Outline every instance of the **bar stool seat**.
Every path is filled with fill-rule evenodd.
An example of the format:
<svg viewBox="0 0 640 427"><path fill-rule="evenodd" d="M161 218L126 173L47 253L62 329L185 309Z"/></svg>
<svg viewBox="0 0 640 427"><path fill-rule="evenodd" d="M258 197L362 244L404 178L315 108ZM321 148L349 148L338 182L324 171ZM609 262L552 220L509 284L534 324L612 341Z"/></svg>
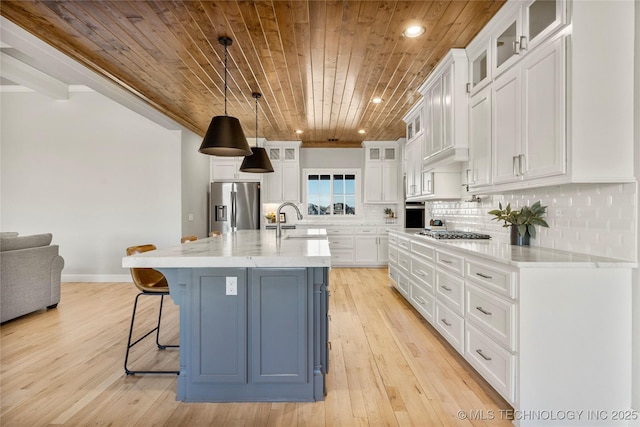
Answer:
<svg viewBox="0 0 640 427"><path fill-rule="evenodd" d="M135 299L129 332L124 365L126 375L143 374L179 374L179 371L171 370L133 370L128 368L128 362L130 349L155 331L157 349L162 350L169 348L178 348L180 345L174 345L160 344L159 339L164 296L169 296L169 287L164 275L155 269L147 268L132 268L130 269L134 285L141 291ZM160 296L160 302L157 325L134 342L132 344L132 338L137 307L139 298L142 296ZM149 244L144 245L133 246L126 249L127 255L131 255L150 251L156 249L155 245Z"/></svg>

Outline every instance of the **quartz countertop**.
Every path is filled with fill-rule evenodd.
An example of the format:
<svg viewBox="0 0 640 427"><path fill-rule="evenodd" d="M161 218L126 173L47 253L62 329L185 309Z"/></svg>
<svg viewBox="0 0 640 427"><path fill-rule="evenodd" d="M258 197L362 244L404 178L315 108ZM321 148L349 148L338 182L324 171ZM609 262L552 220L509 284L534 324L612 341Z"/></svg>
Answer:
<svg viewBox="0 0 640 427"><path fill-rule="evenodd" d="M491 240L475 239L436 239L426 236L416 235L417 229L401 229L394 232L423 241L441 250L453 249L472 255L520 268L582 268L586 267L601 268L637 268L637 262L559 250L534 246L518 246Z"/></svg>
<svg viewBox="0 0 640 427"><path fill-rule="evenodd" d="M280 239L276 238L273 230L243 230L214 237L206 238L175 246L124 257L121 265L126 268L189 268L212 267L331 267L331 255L325 229L297 229L295 230L284 230Z"/></svg>

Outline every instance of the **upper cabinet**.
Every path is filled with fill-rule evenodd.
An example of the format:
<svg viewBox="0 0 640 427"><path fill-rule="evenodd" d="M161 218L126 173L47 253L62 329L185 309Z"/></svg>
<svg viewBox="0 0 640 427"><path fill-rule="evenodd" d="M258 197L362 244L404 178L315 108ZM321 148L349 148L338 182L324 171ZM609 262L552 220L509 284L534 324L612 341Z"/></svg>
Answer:
<svg viewBox="0 0 640 427"><path fill-rule="evenodd" d="M239 169L245 157L233 157L211 156L210 165L210 176L212 182L231 181L261 181L261 174L241 172Z"/></svg>
<svg viewBox="0 0 640 427"><path fill-rule="evenodd" d="M399 201L400 177L399 147L397 142L365 141L362 143L365 153L365 179L364 183L365 195L365 203L396 203Z"/></svg>
<svg viewBox="0 0 640 427"><path fill-rule="evenodd" d="M439 63L419 89L424 101L423 146L423 169L429 170L444 166L456 161L460 162L468 160L468 101L466 91L468 80L468 64L467 55L464 49L452 49Z"/></svg>
<svg viewBox="0 0 640 427"><path fill-rule="evenodd" d="M424 99L420 99L409 111L403 118L407 126L407 139L404 152L405 154L405 196L408 201L422 196L422 179L421 174L422 170L423 148L425 137L424 129L420 127L421 131L416 134L414 125L417 120L421 122L424 114L425 103Z"/></svg>
<svg viewBox="0 0 640 427"><path fill-rule="evenodd" d="M290 141L286 142L266 142L265 148L274 169L273 173L264 174L263 197L263 202L281 203L287 201L295 203L299 203L300 197L300 174L299 157L300 141Z"/></svg>
<svg viewBox="0 0 640 427"><path fill-rule="evenodd" d="M594 2L555 0L508 1L492 20L467 47L469 62L468 98L470 158L465 180L472 193L489 193L570 183L631 182L635 179L633 169L633 92L633 57L624 53L633 52L634 24L632 2Z"/></svg>
<svg viewBox="0 0 640 427"><path fill-rule="evenodd" d="M491 39L494 49L493 63L494 77L514 64L522 56L543 42L558 29L566 23L566 5L565 0L530 0L523 2L513 2L509 3Z"/></svg>

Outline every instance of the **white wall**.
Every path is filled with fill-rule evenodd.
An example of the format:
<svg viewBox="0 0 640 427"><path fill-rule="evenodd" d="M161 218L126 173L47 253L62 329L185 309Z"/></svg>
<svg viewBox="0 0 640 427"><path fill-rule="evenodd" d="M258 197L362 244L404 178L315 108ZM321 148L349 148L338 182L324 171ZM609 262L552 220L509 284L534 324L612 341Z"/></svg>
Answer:
<svg viewBox="0 0 640 427"><path fill-rule="evenodd" d="M159 247L178 244L181 233L181 168L180 131L168 130L95 92L71 91L68 100L54 100L34 92L1 92L1 183L0 230L26 234L51 232L65 262L62 281L130 281L129 271L120 266L126 247L151 242Z"/></svg>
<svg viewBox="0 0 640 427"><path fill-rule="evenodd" d="M184 130L182 134L182 148L181 152L182 160L181 189L182 187L182 236L193 235L199 238L203 238L207 237L207 229L208 211L207 196L210 179L210 156L197 152L202 142L202 137L199 136L188 130ZM191 214L193 219L189 220Z"/></svg>

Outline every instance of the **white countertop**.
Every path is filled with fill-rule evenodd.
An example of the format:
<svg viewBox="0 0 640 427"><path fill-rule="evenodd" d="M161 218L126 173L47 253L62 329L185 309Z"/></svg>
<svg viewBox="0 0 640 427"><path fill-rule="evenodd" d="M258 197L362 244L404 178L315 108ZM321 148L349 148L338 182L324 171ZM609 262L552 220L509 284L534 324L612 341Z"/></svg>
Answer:
<svg viewBox="0 0 640 427"><path fill-rule="evenodd" d="M430 237L416 235L417 229L403 229L396 232L429 244L441 250L453 249L508 265L521 268L582 268L586 267L597 268L637 268L637 263L630 261L545 248L533 246L517 246L490 240L481 240L435 239Z"/></svg>
<svg viewBox="0 0 640 427"><path fill-rule="evenodd" d="M206 238L175 246L124 257L121 265L126 268L188 268L211 267L331 267L331 255L325 229L299 229L295 230L283 230L282 238L276 239L274 230L243 230L216 237Z"/></svg>

